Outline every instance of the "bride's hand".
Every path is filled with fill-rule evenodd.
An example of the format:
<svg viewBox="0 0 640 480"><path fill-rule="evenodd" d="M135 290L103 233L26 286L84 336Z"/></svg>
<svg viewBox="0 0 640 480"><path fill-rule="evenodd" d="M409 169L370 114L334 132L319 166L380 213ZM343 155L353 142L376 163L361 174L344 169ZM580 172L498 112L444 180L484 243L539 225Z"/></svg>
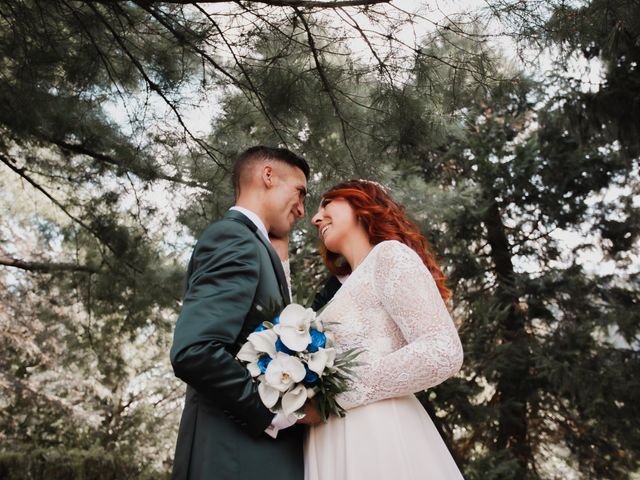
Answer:
<svg viewBox="0 0 640 480"><path fill-rule="evenodd" d="M322 422L322 419L314 403L309 400L305 405L305 416L296 422L300 424L312 425L317 424Z"/></svg>

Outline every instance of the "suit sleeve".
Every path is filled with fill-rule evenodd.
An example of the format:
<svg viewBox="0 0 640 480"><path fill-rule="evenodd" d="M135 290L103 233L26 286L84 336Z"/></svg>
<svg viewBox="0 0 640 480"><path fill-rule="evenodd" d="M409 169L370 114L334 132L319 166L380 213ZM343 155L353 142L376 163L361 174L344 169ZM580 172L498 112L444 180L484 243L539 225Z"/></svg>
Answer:
<svg viewBox="0 0 640 480"><path fill-rule="evenodd" d="M254 298L258 283L260 268L257 248L244 227L236 222L218 222L207 229L195 247L192 259L191 271L183 301L183 306L176 325L170 356L172 365L176 375L203 395L224 409L253 435L260 435L270 423L274 415L261 403L256 386L246 368L237 361L225 348L235 343Z"/></svg>

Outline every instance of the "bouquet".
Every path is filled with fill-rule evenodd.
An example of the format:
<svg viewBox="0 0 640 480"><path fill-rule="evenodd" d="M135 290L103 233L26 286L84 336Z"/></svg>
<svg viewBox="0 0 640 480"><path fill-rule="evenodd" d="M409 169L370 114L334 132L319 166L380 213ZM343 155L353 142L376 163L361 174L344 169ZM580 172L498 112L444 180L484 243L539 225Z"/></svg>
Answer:
<svg viewBox="0 0 640 480"><path fill-rule="evenodd" d="M302 408L307 400L313 398L321 417L325 420L332 414L341 416L345 413L335 400L336 395L347 390L353 367L360 365L354 361L361 352L355 349L338 354L333 346L333 338L330 331L317 319L314 311L297 304L289 304L278 314L264 321L248 336L247 341L238 352L237 359L244 363L252 376L259 382L258 391L262 402L274 413L282 412L288 415L294 414L299 417L304 415Z"/></svg>

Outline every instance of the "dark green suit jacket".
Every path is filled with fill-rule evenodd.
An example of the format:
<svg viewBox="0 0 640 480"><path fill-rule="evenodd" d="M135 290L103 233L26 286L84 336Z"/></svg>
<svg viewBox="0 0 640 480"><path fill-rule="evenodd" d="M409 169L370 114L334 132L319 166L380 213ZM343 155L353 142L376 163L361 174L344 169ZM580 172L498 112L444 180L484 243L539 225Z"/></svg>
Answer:
<svg viewBox="0 0 640 480"><path fill-rule="evenodd" d="M262 320L256 307L268 308L274 302L284 305L290 302L286 281L280 260L270 244L247 217L238 211L229 211L223 219L209 226L197 242L188 267L187 284L182 310L177 322L170 355L175 375L188 384L185 405L180 424L172 478L178 480L242 480L246 479L303 480L303 430L299 425L280 431L276 440L263 432L269 426L274 415L262 404L257 391L257 386L244 366L234 357L248 336Z"/></svg>

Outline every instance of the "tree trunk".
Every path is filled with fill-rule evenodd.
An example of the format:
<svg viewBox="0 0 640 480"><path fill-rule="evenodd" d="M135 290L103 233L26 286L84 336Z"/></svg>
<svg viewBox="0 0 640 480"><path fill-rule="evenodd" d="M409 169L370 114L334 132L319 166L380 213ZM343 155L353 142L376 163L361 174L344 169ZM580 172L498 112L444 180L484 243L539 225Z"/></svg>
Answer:
<svg viewBox="0 0 640 480"><path fill-rule="evenodd" d="M509 449L521 467L519 472L513 472L513 478L524 478L528 467L531 463L531 451L528 441L527 430L528 426L527 411L527 401L532 384L529 371L530 357L528 335L525 329L526 314L520 307L510 247L498 205L493 199L485 217L485 221L491 253L497 279L497 297L501 305L507 312L500 325L498 341L500 342L500 357L498 363L497 397L499 408L499 421L497 438L495 446L499 450Z"/></svg>

